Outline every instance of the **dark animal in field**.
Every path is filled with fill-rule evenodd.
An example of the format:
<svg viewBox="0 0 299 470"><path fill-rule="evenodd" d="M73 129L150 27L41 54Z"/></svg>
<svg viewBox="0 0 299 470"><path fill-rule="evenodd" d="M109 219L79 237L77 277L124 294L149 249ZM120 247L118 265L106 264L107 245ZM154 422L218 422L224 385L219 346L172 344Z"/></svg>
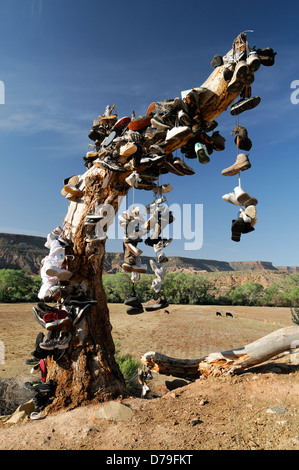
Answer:
<svg viewBox="0 0 299 470"><path fill-rule="evenodd" d="M229 312L226 312L226 317L232 317L233 319L233 315Z"/></svg>
<svg viewBox="0 0 299 470"><path fill-rule="evenodd" d="M216 316L221 316L223 315L219 312L216 312Z"/></svg>

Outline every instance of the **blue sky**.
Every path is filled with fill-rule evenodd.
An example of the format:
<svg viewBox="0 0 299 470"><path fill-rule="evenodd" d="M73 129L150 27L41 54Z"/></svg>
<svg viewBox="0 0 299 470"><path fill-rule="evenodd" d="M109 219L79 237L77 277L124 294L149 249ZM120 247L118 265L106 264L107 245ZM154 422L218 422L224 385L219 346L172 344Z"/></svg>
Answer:
<svg viewBox="0 0 299 470"><path fill-rule="evenodd" d="M231 191L238 183L237 177L223 177L220 171L235 162L236 150L231 133L236 119L227 111L217 119L219 132L226 137L226 150L212 153L210 163L202 166L195 160L185 160L196 171L196 175L180 177L172 174L163 176L163 183L170 183L174 188L167 198L169 204L203 204L203 243L201 249L185 250L185 240L175 240L167 249L167 255L231 261L261 260L272 261L274 265L299 265L298 237L299 105L291 104L291 83L299 78L298 56L299 46L298 36L299 4L294 1L276 2L266 1L252 2L244 7L236 7L236 2L215 0L211 2L164 0L137 1L65 0L0 0L0 80L5 84L5 103L0 105L0 141L2 185L0 232L45 236L62 221L67 211L67 202L60 193L64 177L84 173L83 159L89 143L88 135L93 119L104 112L106 105L116 103L118 116L130 115L133 109L138 116L144 114L151 102L179 96L181 91L202 84L212 71L210 62L213 55L226 53L239 33L245 30L253 30L248 36L249 44L262 48L270 46L278 53L274 67L260 67L255 76L251 94L261 96L260 106L240 115L240 124L246 127L253 144L249 157L253 167L240 175L242 187L259 200L257 208L258 221L254 232L242 236L240 243L231 241L231 221L237 217L237 207L222 200L222 195ZM135 191L134 198L143 205L153 201L153 193L145 191ZM108 239L106 251L122 251L121 240ZM143 244L144 254L151 255L152 251ZM133 197L130 192L129 204Z"/></svg>

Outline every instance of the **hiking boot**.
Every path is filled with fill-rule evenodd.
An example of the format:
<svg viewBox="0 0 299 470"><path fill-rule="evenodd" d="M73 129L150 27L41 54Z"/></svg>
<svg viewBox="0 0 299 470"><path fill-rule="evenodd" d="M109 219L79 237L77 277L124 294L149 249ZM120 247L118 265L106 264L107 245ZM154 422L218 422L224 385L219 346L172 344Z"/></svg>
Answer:
<svg viewBox="0 0 299 470"><path fill-rule="evenodd" d="M248 151L252 148L252 143L248 136L246 128L238 125L234 127L233 132L236 137L235 137L234 141L238 148L239 149L243 150Z"/></svg>
<svg viewBox="0 0 299 470"><path fill-rule="evenodd" d="M237 102L231 106L230 113L232 115L238 115L247 110L253 109L254 108L260 103L261 99L261 98L257 96L246 99L241 99Z"/></svg>
<svg viewBox="0 0 299 470"><path fill-rule="evenodd" d="M238 154L237 158L234 164L226 169L222 170L221 174L225 176L231 176L235 175L241 171L245 171L251 167L251 164L248 158L248 155L244 154Z"/></svg>
<svg viewBox="0 0 299 470"><path fill-rule="evenodd" d="M143 304L143 308L147 311L155 311L164 308L168 307L169 305L166 299L162 297L160 297L156 300L152 299L147 302Z"/></svg>
<svg viewBox="0 0 299 470"><path fill-rule="evenodd" d="M257 222L257 214L255 205L248 205L245 209L245 211L244 211L247 216L250 217L251 221L251 223L250 221L252 228Z"/></svg>

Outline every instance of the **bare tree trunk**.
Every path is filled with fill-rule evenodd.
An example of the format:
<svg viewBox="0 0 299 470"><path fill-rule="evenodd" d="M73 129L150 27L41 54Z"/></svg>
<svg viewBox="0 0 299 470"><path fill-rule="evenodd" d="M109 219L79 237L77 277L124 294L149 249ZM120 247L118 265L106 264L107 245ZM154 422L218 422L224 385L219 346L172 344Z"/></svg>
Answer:
<svg viewBox="0 0 299 470"><path fill-rule="evenodd" d="M156 352L148 352L143 355L141 359L142 363L152 370L165 375L172 375L177 377L190 378L198 378L201 376L209 377L208 376L216 377L231 374L237 371L243 371L251 367L262 363L278 355L283 352L299 347L299 326L292 326L280 329L258 340L243 347L237 349L220 352L212 353L204 358L188 360L189 359L178 359L166 356Z"/></svg>
<svg viewBox="0 0 299 470"><path fill-rule="evenodd" d="M70 244L66 249L66 255L73 255L74 259L68 257L66 266L73 274L69 284L74 288L79 287L92 298L96 300L98 304L92 306L90 313L78 326L73 328L73 339L66 354L57 362L49 357L47 361L47 380L54 379L57 383L55 398L48 410L56 410L62 407L74 407L95 400L108 400L114 397L127 394L125 382L114 357L115 350L112 335L106 296L102 284L103 263L105 252L105 241L98 240L86 243L86 228L84 224L86 215L97 206L106 205L113 208L115 213L110 217L112 223L120 201L126 194L131 187L124 181L133 170L128 170L124 172L113 172L93 166L82 176L84 183L82 187L85 196L81 199L70 202L66 216L63 222L64 235ZM239 93L226 93L227 84L223 78L224 65L214 70L202 86L200 96L202 117L207 121L212 121L230 106L237 97ZM246 35L242 34L234 41L236 53L245 49ZM173 151L173 145L167 146L163 149L166 155ZM119 156L117 161L118 165L123 166L126 160ZM210 370L213 366L207 363L206 367Z"/></svg>

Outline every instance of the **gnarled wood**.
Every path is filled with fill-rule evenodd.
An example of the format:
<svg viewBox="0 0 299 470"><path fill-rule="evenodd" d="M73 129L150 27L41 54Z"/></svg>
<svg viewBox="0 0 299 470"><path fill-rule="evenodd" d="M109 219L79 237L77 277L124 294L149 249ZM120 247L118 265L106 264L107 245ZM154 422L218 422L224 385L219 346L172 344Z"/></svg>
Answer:
<svg viewBox="0 0 299 470"><path fill-rule="evenodd" d="M115 350L111 332L112 328L110 322L106 296L102 284L103 263L105 252L105 240L86 241L86 227L84 223L87 214L95 210L96 206L109 206L114 212L108 216L107 226L112 223L120 202L130 189L125 180L133 170L121 172L112 172L102 167L94 166L81 175L82 183L80 187L84 194L83 198L69 202L68 210L63 223L63 233L70 245L66 248L66 255L73 255L66 258L65 267L73 273L68 285L69 289L81 288L88 297L96 300L97 304L92 306L90 313L80 324L72 329L73 338L68 350L58 362L49 357L47 361L47 380L53 379L58 383L54 401L49 409L56 410L62 407L74 407L94 399L103 401L127 393L125 382L114 357ZM237 355L233 359L227 352L209 362L208 357L203 361L183 361L164 357L155 353L144 355L144 361L154 368L165 371L182 377L204 373L210 375L220 369L218 364L222 363L222 370L232 370L233 365L248 364L250 355L245 357L244 352L238 355L237 350L232 353ZM200 110L204 120L213 121L234 102L239 93L227 93L227 84L223 78L224 65L214 70L205 82L198 89L200 93ZM241 33L234 41L234 48L237 54L245 48L246 35ZM166 156L174 150L173 143L163 146ZM117 164L123 167L127 159L118 155ZM233 54L231 49L227 55ZM185 145L183 140L179 146Z"/></svg>
<svg viewBox="0 0 299 470"><path fill-rule="evenodd" d="M147 352L141 357L141 362L152 370L161 374L174 376L184 378L199 378L201 375L206 377L211 376L215 377L225 375L232 374L237 371L243 371L251 367L262 363L282 353L291 349L299 348L299 326L292 326L280 329L258 340L243 347L237 349L220 352L212 353L204 358L198 359L178 359L166 356L156 352Z"/></svg>

